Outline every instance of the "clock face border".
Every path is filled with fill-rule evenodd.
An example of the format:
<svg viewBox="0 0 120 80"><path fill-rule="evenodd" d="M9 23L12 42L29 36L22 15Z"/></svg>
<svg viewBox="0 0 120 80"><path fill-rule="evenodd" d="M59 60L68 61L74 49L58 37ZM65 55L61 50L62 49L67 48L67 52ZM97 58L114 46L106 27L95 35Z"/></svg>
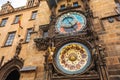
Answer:
<svg viewBox="0 0 120 80"><path fill-rule="evenodd" d="M57 19L55 24L55 28L58 33L60 33L60 34L64 34L64 33L79 32L79 31L82 31L83 29L86 28L87 20L85 16L82 12L78 12L78 11L70 11L70 12L66 12L62 14ZM64 22L61 21L64 21L65 18L67 18L68 15L70 17L71 16L71 18L74 17L75 19L73 19L74 21L69 21L69 23L74 24L73 22L76 22L75 25L71 26L74 27L74 30L73 31L71 30L71 32L70 32L69 31L67 32L67 30L65 30L64 26L62 24L65 24ZM67 24L67 21L66 24ZM77 21L77 22L76 22ZM67 26L67 25L66 26Z"/></svg>
<svg viewBox="0 0 120 80"><path fill-rule="evenodd" d="M55 56L55 64L56 66L62 73L70 75L73 74L78 74L82 73L90 66L92 58L91 59L91 54L89 49L88 48L88 47L81 43L77 42L71 42L66 44L65 44L60 48L58 50ZM75 71L71 71L64 69L60 63L59 57L60 55L61 50L66 46L70 45L71 44L76 44L83 47L85 50L87 54L88 58L86 63L83 67L82 69Z"/></svg>

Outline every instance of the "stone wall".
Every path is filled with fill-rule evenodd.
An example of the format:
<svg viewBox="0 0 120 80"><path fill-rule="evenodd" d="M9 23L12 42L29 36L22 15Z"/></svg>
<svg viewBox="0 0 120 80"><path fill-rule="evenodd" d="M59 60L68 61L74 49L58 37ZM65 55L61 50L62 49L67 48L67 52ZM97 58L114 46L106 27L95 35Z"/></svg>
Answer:
<svg viewBox="0 0 120 80"><path fill-rule="evenodd" d="M39 33L39 26L42 25L49 24L50 20L51 11L47 5L46 1L42 0L40 3L40 4L38 7L34 7L27 9L0 16L0 21L4 18L8 17L8 20L5 26L4 27L0 27L0 34L1 32L0 39L0 47L1 45L0 52L0 60L2 56L5 56L5 58L2 65L9 60L14 56L16 47L19 39L17 35L18 28L18 24L12 24L14 19L16 15L22 14L22 17L21 24L23 28L23 29L21 32L21 37L23 40L22 48L21 52L19 56L20 57L24 59L24 67L32 66L37 67L35 70L22 71L21 74L20 80L44 80L44 59L45 51L38 51L33 40L38 37L41 37L42 35L40 31ZM116 5L115 4L114 0L90 0L90 5L91 9L93 12L93 20L94 28L98 35L99 35L100 43L104 45L106 53L105 55L106 57L106 62L108 66L108 69L111 69L120 68L120 21L117 21L116 18L117 14L115 10ZM8 32L13 32L11 31L16 31L16 35L12 46L5 47L4 44L7 38ZM34 31L37 32L31 35L31 39L29 43L26 43L25 41L28 27L29 28L31 28L34 27ZM37 9L38 13L37 16L35 20L30 20L31 15L32 11L36 11ZM64 4L66 4L66 2L62 1L57 5L56 12L57 15L61 14L57 11L59 10L61 5ZM111 15L114 21L115 22L110 23L108 20L108 16L109 18ZM79 0L79 4L81 4L83 3ZM78 0L72 0L70 0L74 2ZM83 5L81 5L81 8L83 8ZM110 80L114 80L116 79L112 79Z"/></svg>

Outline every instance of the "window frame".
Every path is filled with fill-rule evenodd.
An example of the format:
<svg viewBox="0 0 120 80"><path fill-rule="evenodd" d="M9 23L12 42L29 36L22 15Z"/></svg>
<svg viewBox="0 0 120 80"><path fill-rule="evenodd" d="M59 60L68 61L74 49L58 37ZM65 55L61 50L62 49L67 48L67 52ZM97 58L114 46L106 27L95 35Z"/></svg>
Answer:
<svg viewBox="0 0 120 80"><path fill-rule="evenodd" d="M73 7L78 7L79 5L77 1L75 2L73 2Z"/></svg>
<svg viewBox="0 0 120 80"><path fill-rule="evenodd" d="M114 3L119 3L119 0L113 0L116 2Z"/></svg>
<svg viewBox="0 0 120 80"><path fill-rule="evenodd" d="M120 21L120 16L119 15L114 18L118 21Z"/></svg>
<svg viewBox="0 0 120 80"><path fill-rule="evenodd" d="M35 20L37 16L37 12L39 12L36 10L36 11L32 11L31 17L30 20ZM35 17L33 17L34 15L35 14ZM35 13L36 13L36 14Z"/></svg>
<svg viewBox="0 0 120 80"><path fill-rule="evenodd" d="M16 15L14 20L13 23L14 24L18 24L20 19L20 17L23 15ZM18 20L16 22L16 20L18 16Z"/></svg>
<svg viewBox="0 0 120 80"><path fill-rule="evenodd" d="M8 20L8 18L4 18L1 20L0 27L4 27L6 24ZM6 21L2 26L2 24L5 19Z"/></svg>
<svg viewBox="0 0 120 80"><path fill-rule="evenodd" d="M62 10L66 9L66 5L65 4L61 4L63 5L60 5L60 10Z"/></svg>
<svg viewBox="0 0 120 80"><path fill-rule="evenodd" d="M29 43L31 37L31 33L32 31L33 33L33 26L32 28L28 28L26 33L25 43ZM30 33L29 40L28 42L28 36ZM32 30L31 32L30 32L27 31Z"/></svg>
<svg viewBox="0 0 120 80"><path fill-rule="evenodd" d="M113 23L114 22L114 18L112 17L108 17L107 19L109 23Z"/></svg>
<svg viewBox="0 0 120 80"><path fill-rule="evenodd" d="M46 31L43 31L43 36L42 34L43 38L49 37L48 36L48 30L44 30ZM46 35L47 32L47 37Z"/></svg>
<svg viewBox="0 0 120 80"><path fill-rule="evenodd" d="M12 46L13 43L16 35L16 31L14 31L12 32L8 32L7 37L5 41L4 46ZM13 34L14 33L14 38L12 35L12 40L11 42L11 38L10 35ZM10 43L9 45L8 40ZM10 39L9 39L9 38L10 38Z"/></svg>
<svg viewBox="0 0 120 80"><path fill-rule="evenodd" d="M115 3L117 8L120 8L120 1L118 0L114 0Z"/></svg>

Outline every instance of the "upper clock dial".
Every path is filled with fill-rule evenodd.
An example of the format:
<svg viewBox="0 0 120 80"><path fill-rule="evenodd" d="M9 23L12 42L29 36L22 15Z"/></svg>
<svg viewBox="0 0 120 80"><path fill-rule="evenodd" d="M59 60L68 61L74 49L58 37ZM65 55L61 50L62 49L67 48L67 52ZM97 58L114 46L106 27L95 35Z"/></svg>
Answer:
<svg viewBox="0 0 120 80"><path fill-rule="evenodd" d="M86 25L86 20L85 16L80 13L76 12L69 12L67 13L66 13L59 17L56 23L56 27L55 25L57 31L61 33L67 33L81 31Z"/></svg>

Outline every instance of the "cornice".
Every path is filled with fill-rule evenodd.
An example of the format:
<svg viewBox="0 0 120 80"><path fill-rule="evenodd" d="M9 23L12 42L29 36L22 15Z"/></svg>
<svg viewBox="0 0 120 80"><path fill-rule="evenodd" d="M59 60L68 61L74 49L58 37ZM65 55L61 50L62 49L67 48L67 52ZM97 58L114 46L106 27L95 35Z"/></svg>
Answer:
<svg viewBox="0 0 120 80"><path fill-rule="evenodd" d="M1 16L14 13L17 12L23 11L24 10L31 9L39 7L39 5L35 5L37 6L28 7L24 6L17 8L16 8L13 10L9 11L6 13L1 14L0 12L0 16Z"/></svg>

